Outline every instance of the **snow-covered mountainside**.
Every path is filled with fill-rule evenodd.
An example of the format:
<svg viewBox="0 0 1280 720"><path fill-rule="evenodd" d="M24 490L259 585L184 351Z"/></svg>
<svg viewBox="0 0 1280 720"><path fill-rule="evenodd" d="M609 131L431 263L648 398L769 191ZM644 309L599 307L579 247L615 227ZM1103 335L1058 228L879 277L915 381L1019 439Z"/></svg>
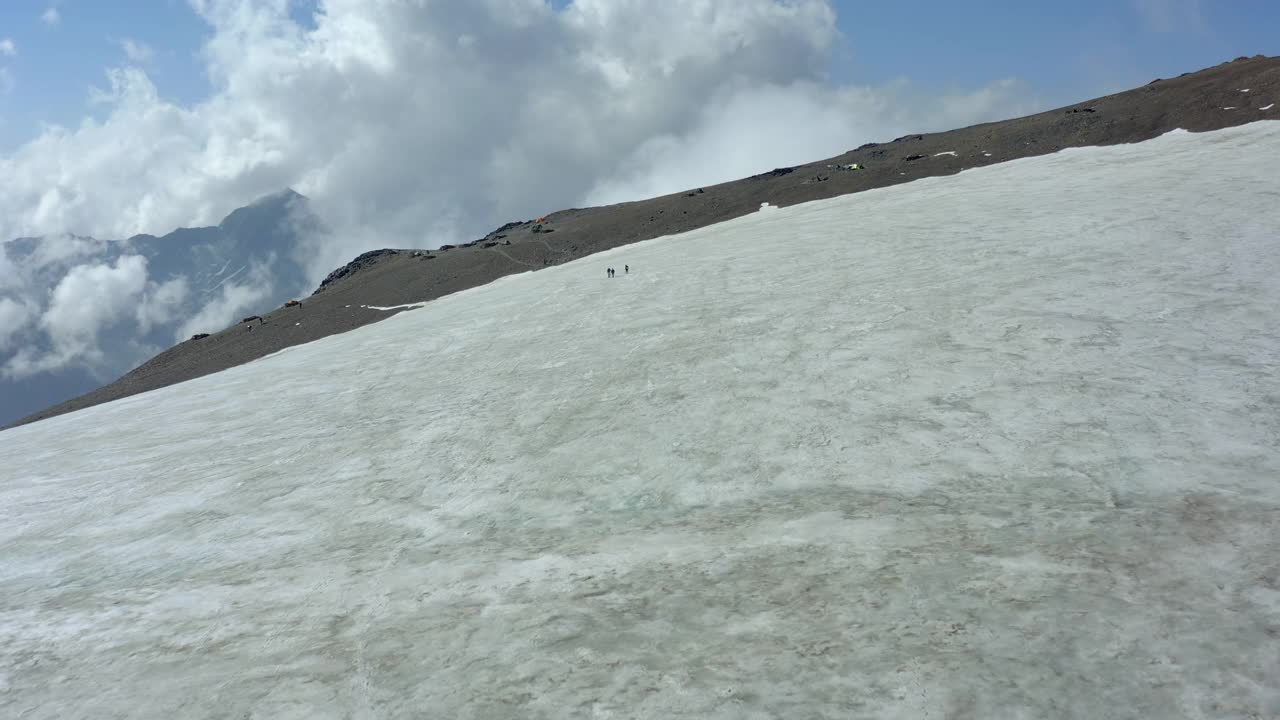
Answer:
<svg viewBox="0 0 1280 720"><path fill-rule="evenodd" d="M1280 716L1280 367L1280 204L1276 202L1280 123L1262 122L1201 135L1175 133L1138 145L1077 150L766 212L459 292L377 324L285 351L235 369L0 433L0 716L25 717L849 718L1236 718Z"/></svg>
<svg viewBox="0 0 1280 720"><path fill-rule="evenodd" d="M319 226L302 196L287 190L233 211L217 226L179 229L162 237L140 235L121 241L67 235L19 239L0 244L0 401L0 426L110 381L160 351L198 332L216 332L246 314L261 312L308 291L299 239Z"/></svg>

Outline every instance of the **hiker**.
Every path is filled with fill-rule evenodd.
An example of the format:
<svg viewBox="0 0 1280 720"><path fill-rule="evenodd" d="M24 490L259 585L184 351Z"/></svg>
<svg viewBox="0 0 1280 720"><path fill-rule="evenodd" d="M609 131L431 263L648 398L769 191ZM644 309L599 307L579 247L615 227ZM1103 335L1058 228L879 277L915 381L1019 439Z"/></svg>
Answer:
<svg viewBox="0 0 1280 720"><path fill-rule="evenodd" d="M629 265L624 265L624 274L629 274Z"/></svg>

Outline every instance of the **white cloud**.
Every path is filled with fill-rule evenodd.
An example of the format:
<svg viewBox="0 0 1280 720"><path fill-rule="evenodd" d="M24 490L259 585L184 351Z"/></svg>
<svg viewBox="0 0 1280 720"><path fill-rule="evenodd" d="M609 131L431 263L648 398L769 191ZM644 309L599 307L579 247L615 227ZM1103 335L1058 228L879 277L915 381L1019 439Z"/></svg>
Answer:
<svg viewBox="0 0 1280 720"><path fill-rule="evenodd" d="M41 21L50 26L54 26L59 24L61 19L60 13L57 8L50 6L40 16Z"/></svg>
<svg viewBox="0 0 1280 720"><path fill-rule="evenodd" d="M100 257L109 251L112 243L95 238L65 234L44 236L34 249L27 264L29 270L38 271L49 268L74 264L82 260Z"/></svg>
<svg viewBox="0 0 1280 720"><path fill-rule="evenodd" d="M289 17L290 0L190 0L213 29L201 56L214 90L205 100L188 106L161 97L146 71L136 65L109 70L105 87L92 92L102 111L74 127L51 127L0 161L0 238L68 232L119 238L217 222L230 210L288 186L308 195L334 232L308 238L296 253L308 259L312 283L363 250L378 247L432 246L474 237L506 221L592 201L640 198L824 157L868 141L995 118L1028 108L1017 85L1002 82L944 98L925 96L906 82L874 87L832 84L824 76L839 35L827 0L693 0L658 4L647 0L576 0L560 11L542 0L481 0L453 3L321 0L312 22L300 26ZM248 282L227 287L179 330L179 337L220 328L269 294ZM164 326L159 295L131 311L141 327ZM53 247L87 264L94 257L92 248L65 238ZM135 64L148 51L121 45ZM139 297L160 291L144 278ZM45 298L26 296L43 308Z"/></svg>
<svg viewBox="0 0 1280 720"><path fill-rule="evenodd" d="M37 313L37 309L30 304L6 297L0 297L0 353L10 350L10 342L17 337L19 333L26 329Z"/></svg>
<svg viewBox="0 0 1280 720"><path fill-rule="evenodd" d="M17 52L15 43L9 38L0 38L0 56L16 56Z"/></svg>
<svg viewBox="0 0 1280 720"><path fill-rule="evenodd" d="M1201 0L1132 0L1135 10L1144 28L1151 32L1166 33L1185 31L1200 31L1206 27Z"/></svg>
<svg viewBox="0 0 1280 720"><path fill-rule="evenodd" d="M190 294L190 282L186 276L179 276L162 283L148 283L148 290L136 308L136 317L140 332L144 334L149 332L152 327L165 325L172 321Z"/></svg>
<svg viewBox="0 0 1280 720"><path fill-rule="evenodd" d="M41 323L58 346L77 346L82 339L91 339L106 322L128 316L145 286L147 275L147 260L138 254L119 257L113 265L82 265L72 268L54 289L49 307L41 318Z"/></svg>
<svg viewBox="0 0 1280 720"><path fill-rule="evenodd" d="M150 62L154 55L152 48L145 43L128 38L126 38L120 41L120 45L126 56L131 62L142 64Z"/></svg>
<svg viewBox="0 0 1280 720"><path fill-rule="evenodd" d="M471 3L398 3L326 0L311 30L290 21L286 1L204 0L193 3L214 28L202 55L216 90L208 100L186 108L161 98L145 72L135 68L110 71L108 88L97 95L109 108L102 122L87 120L76 128L53 128L0 162L0 175L13 180L0 203L0 237L67 230L121 236L213 221L240 204L289 185L310 196L339 228L323 262L341 261L371 245L432 245L477 233L501 222L574 204L595 188L633 175L635 149L666 138L716 137L718 121L747 141L786 147L793 132L779 118L802 119L788 106L756 106L750 119L720 112L714 104L770 95L802 97L811 107L851 109L843 123L831 112L793 154L762 158L752 169L813 159L812 152L872 138L868 134L943 125L951 119L942 108L916 106L915 116L896 111L895 88L834 87L821 80L836 31L831 7L819 0L711 0L657 4L640 0L579 0L560 12L538 0L487 0ZM1004 113L1008 97L977 96L983 120ZM697 184L673 166L653 170L673 184ZM866 99L849 106L850 95Z"/></svg>
<svg viewBox="0 0 1280 720"><path fill-rule="evenodd" d="M0 94L7 94L11 92L16 85L16 81L13 76L11 71L7 67L0 66Z"/></svg>
<svg viewBox="0 0 1280 720"><path fill-rule="evenodd" d="M53 346L47 353L37 353L31 348L25 348L7 362L2 374L9 379L19 379L40 372L60 368L74 362L92 365L102 361L102 352L97 343L99 332L117 322L132 316L140 296L146 285L147 261L142 256L131 255L118 258L114 264L80 265L72 268L54 288L49 305L40 318L39 324Z"/></svg>

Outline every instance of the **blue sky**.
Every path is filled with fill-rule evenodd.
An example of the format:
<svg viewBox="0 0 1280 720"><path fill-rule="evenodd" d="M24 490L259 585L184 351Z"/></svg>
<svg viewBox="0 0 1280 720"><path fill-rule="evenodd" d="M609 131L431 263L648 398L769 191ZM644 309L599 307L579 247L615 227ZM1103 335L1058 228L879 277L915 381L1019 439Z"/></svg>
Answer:
<svg viewBox="0 0 1280 720"><path fill-rule="evenodd" d="M73 126L84 116L99 116L100 107L91 102L90 88L106 86L105 69L133 62L143 66L163 97L186 106L205 97L210 90L199 51L212 30L185 0L3 0L0 4L0 40L11 39L17 53L0 57L0 67L8 67L13 86L9 93L0 93L0 154L33 137L45 123ZM130 40L143 54L131 59L124 46ZM308 2L298 2L297 18L305 19Z"/></svg>
<svg viewBox="0 0 1280 720"><path fill-rule="evenodd" d="M1141 84L1153 78L1198 69L1243 54L1280 54L1280 1L1196 2L1192 0L1084 0L1068 3L991 0L983 3L834 1L843 37L831 61L831 77L840 82L879 83L906 76L923 89L975 86L1012 75L1024 81L1032 92L1048 101L1064 103ZM6 0L0 4L0 40L11 39L16 53L0 57L12 89L0 95L0 152L8 152L37 133L43 122L74 126L82 116L97 114L88 88L105 85L104 68L131 62L123 46L127 39L151 56L137 59L165 98L186 105L209 93L199 52L210 29L184 0ZM48 23L43 17L52 7L58 14L58 22Z"/></svg>
<svg viewBox="0 0 1280 720"><path fill-rule="evenodd" d="M1041 96L1065 103L1210 66L1246 54L1280 55L1280 4L1271 0L1233 0L1229 2L1198 2L1194 0L1076 0L1072 2L989 0L973 3L941 1L855 2L847 0L835 2L847 44L837 56L833 72L839 77L874 82L902 75L932 86L975 85L1011 75L1022 79Z"/></svg>
<svg viewBox="0 0 1280 720"><path fill-rule="evenodd" d="M7 66L13 78L11 91L0 98L0 152L34 136L43 122L74 126L80 117L94 114L95 109L89 101L89 87L106 85L105 68L130 62L122 45L126 39L146 45L154 54L145 66L162 95L185 104L205 96L208 88L201 71L198 53L208 28L184 0L113 0L109 2L70 0L52 3L41 0L7 0L0 4L0 38L10 38L18 50L14 56L0 58L0 66ZM41 18L52 7L57 13L58 21L50 23Z"/></svg>

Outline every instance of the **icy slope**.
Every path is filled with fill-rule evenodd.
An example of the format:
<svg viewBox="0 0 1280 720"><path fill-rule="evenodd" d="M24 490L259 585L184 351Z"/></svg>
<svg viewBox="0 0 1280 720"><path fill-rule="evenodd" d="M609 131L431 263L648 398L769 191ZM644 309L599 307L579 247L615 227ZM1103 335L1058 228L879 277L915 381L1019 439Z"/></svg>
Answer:
<svg viewBox="0 0 1280 720"><path fill-rule="evenodd" d="M762 214L479 287L373 325L205 378L0 434L0 717L876 718L1239 718L1280 716L1280 242L1279 123L1266 122L1199 136L1177 133L1140 145L1073 151ZM606 265L633 271L606 280Z"/></svg>

